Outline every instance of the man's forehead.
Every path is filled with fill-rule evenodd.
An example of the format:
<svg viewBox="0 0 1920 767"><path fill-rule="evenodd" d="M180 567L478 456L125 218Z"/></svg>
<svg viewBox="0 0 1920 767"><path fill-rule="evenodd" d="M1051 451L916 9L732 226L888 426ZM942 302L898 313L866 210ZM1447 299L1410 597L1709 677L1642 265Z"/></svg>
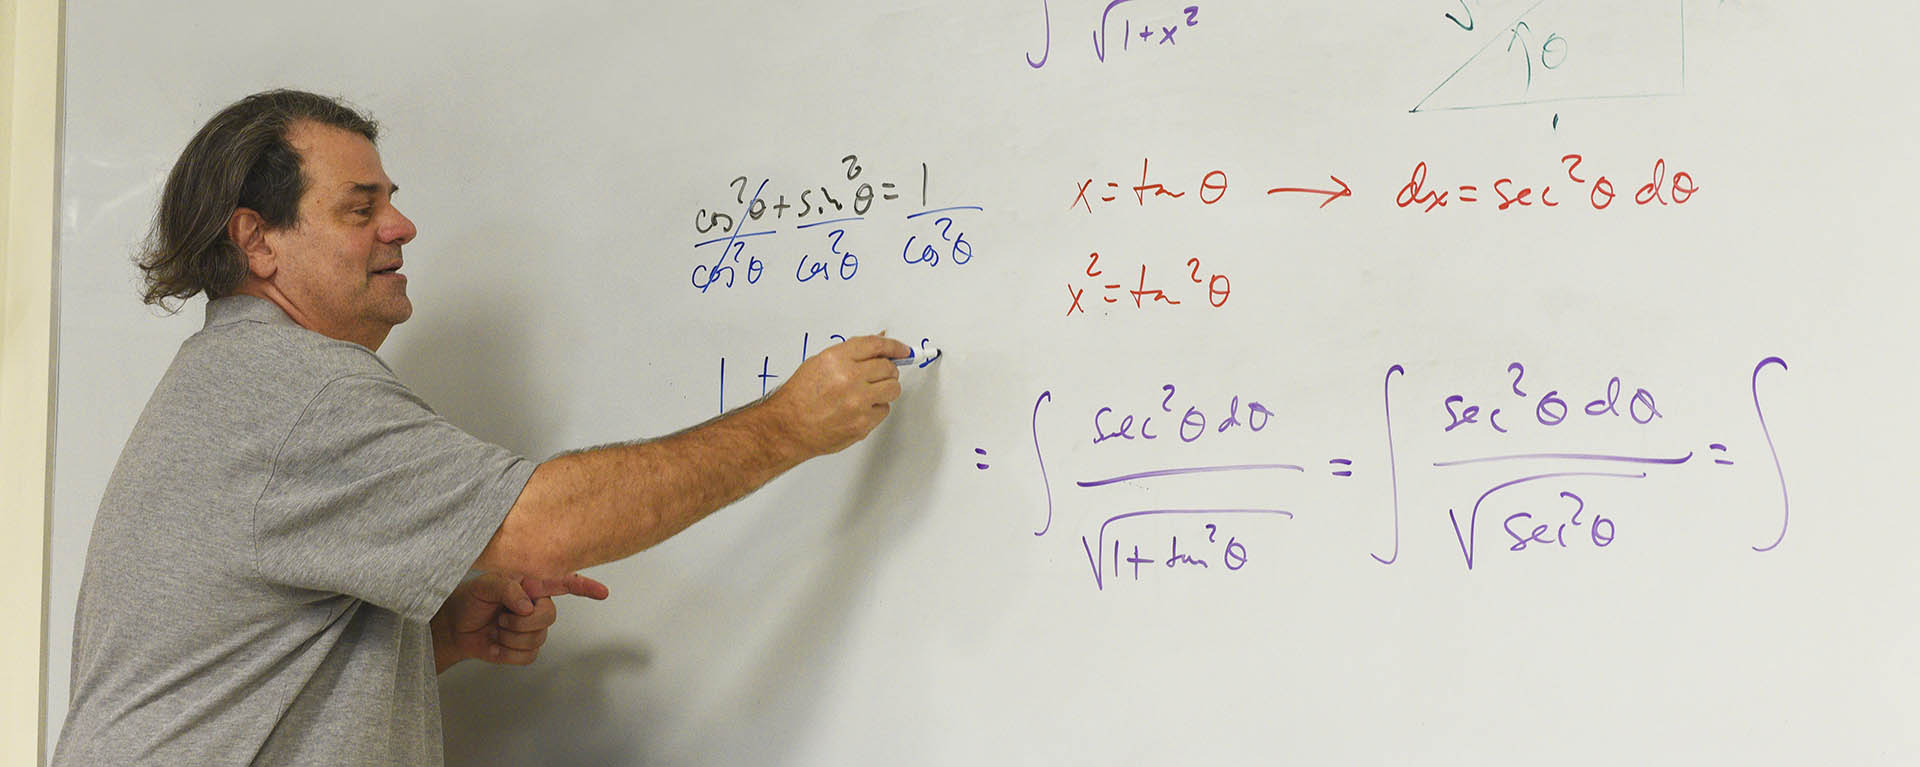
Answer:
<svg viewBox="0 0 1920 767"><path fill-rule="evenodd" d="M392 192L397 188L386 175L376 148L365 136L352 131L313 122L297 123L289 132L288 141L301 156L303 173L308 176L310 187L332 196L367 193Z"/></svg>

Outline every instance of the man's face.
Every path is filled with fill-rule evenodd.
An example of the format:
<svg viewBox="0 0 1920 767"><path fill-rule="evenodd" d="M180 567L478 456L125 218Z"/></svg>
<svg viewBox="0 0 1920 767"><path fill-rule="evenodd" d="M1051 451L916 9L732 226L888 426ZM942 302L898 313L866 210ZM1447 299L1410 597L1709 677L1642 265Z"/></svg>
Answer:
<svg viewBox="0 0 1920 767"><path fill-rule="evenodd" d="M400 274L401 246L417 235L414 225L391 204L396 188L385 173L374 145L358 133L306 121L291 128L288 140L302 158L302 171L307 187L298 205L298 224L287 229L265 233L278 259L273 283L292 305L290 313L299 324L326 335L377 349L393 326L410 318L412 307L406 292L406 277Z"/></svg>

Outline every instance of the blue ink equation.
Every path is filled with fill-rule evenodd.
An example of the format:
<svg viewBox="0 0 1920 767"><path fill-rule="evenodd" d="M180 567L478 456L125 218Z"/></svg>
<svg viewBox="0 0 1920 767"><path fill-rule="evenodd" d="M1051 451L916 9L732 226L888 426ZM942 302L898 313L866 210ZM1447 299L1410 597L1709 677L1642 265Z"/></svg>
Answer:
<svg viewBox="0 0 1920 767"><path fill-rule="evenodd" d="M774 366L772 354L760 355L756 373L751 356L747 358L743 374L741 364L736 363L732 374L746 379L748 396L744 401L730 401L728 383L730 379L729 360L739 357L720 357L718 361L718 412L724 413L731 407L747 404L765 396L778 388L779 383L815 351L846 340L861 333L850 334L832 333L819 335L827 341L815 349L813 339L817 335L806 331L799 340L798 353L790 365ZM902 338L909 347L909 357L896 363L905 368L921 369L932 365L939 360L941 353L938 345L929 338L922 337L916 342ZM988 468L982 463L981 470ZM736 400L739 390L735 389Z"/></svg>
<svg viewBox="0 0 1920 767"><path fill-rule="evenodd" d="M790 258L794 284L821 285L852 282L861 272L865 250L849 234L869 225L888 207L904 207L899 183L863 180L866 172L857 155L841 157L845 179L797 190L769 188L773 180L738 176L729 183L736 200L722 209L701 208L694 214L695 252L702 254L689 275L692 287L702 293L760 284L773 260L776 274L784 275ZM900 259L907 265L962 267L973 260L975 246L967 237L971 215L985 210L981 205L958 205L928 208L929 168L919 164L919 209L893 220L921 228L906 237ZM749 249L750 244L779 241L791 249L786 254L761 256L765 248ZM813 243L793 247L795 239ZM779 225L791 222L792 226L784 232ZM717 254L707 249L718 246Z"/></svg>

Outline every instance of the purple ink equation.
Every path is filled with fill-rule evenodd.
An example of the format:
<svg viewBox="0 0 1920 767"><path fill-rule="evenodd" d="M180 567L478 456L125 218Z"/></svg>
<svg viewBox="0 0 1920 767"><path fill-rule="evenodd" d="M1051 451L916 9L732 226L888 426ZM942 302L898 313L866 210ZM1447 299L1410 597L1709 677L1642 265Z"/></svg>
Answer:
<svg viewBox="0 0 1920 767"><path fill-rule="evenodd" d="M1204 466L1162 469L1115 476L1102 479L1076 481L1077 486L1085 488L1099 487L1124 482L1163 477L1224 472L1240 472L1270 470L1285 470L1304 473L1304 467L1290 464L1242 464L1236 465Z"/></svg>
<svg viewBox="0 0 1920 767"><path fill-rule="evenodd" d="M1497 442L1534 439L1542 435L1621 436L1626 429L1634 442L1645 442L1660 433L1654 426L1666 417L1649 388L1629 388L1619 376L1609 376L1587 396L1569 401L1558 388L1544 391L1531 384L1526 366L1516 361L1508 366L1500 387L1518 400L1533 418L1503 419L1499 401L1506 393L1490 397L1454 393L1439 400L1445 419L1433 425L1447 444L1472 431L1480 437L1462 444L1485 445L1488 437ZM1706 445L1705 460L1695 462L1698 451L1679 449L1663 454L1646 455L1584 450L1517 451L1429 462L1436 469L1533 462L1624 464L1646 468L1640 473L1541 470L1498 482L1476 500L1464 530L1453 507L1447 513L1461 554L1469 572L1481 563L1476 548L1478 514L1490 496L1517 485L1551 479L1596 478L1644 478L1653 470L1676 471L1695 465L1734 467L1727 443L1715 441ZM1575 505L1570 515L1546 525L1537 510L1506 516L1504 525L1514 552L1538 550L1542 543L1567 549L1570 540L1584 538L1600 549L1611 545L1618 530L1616 521L1588 507L1586 501L1569 489L1560 496ZM1758 384L1762 372L1776 365L1785 371L1786 363L1776 356L1763 359L1751 372L1752 405L1773 460L1781 491L1781 526L1773 543L1751 547L1755 552L1771 551L1785 539L1791 507L1783 468L1759 397ZM1379 563L1389 565L1398 560L1400 531L1393 401L1395 376L1406 376L1403 366L1390 367L1383 385L1390 474L1394 476L1392 518L1393 556L1371 555Z"/></svg>
<svg viewBox="0 0 1920 767"><path fill-rule="evenodd" d="M1563 460L1612 462L1657 465L1680 465L1688 463L1694 457L1691 451L1683 456L1669 458L1577 453L1548 453L1544 452L1495 456L1434 462L1433 466L1442 468L1485 463L1525 460Z"/></svg>
<svg viewBox="0 0 1920 767"><path fill-rule="evenodd" d="M1399 457L1415 445L1442 450L1472 446L1476 453L1420 457L1413 465L1449 476L1441 492L1466 491L1450 501L1419 504L1437 513L1417 516L1415 546L1437 530L1426 525L1443 509L1467 572L1487 571L1486 551L1477 547L1480 515L1495 515L1506 555L1549 561L1554 551L1611 550L1622 535L1645 537L1659 526L1635 524L1588 492L1603 480L1627 480L1644 492L1664 485L1641 481L1661 475L1726 470L1728 478L1743 476L1726 441L1645 447L1675 430L1647 387L1636 388L1620 376L1598 376L1583 396L1567 399L1556 389L1530 385L1525 365L1515 362L1494 382L1496 394L1446 394L1446 384L1406 393L1418 379L1396 363L1379 379L1380 415L1386 434L1389 546L1364 549L1375 563L1393 567L1403 558ZM1182 387L1167 383L1139 407L1066 404L1069 420L1090 415L1094 433L1090 443L1079 428L1054 429L1052 444L1069 441L1080 458L1128 461L1121 470L1069 468L1070 492L1135 493L1249 491L1259 500L1154 500L1159 508L1111 513L1109 499L1086 514L1078 496L1062 496L1071 526L1100 517L1097 533L1078 536L1097 591L1121 579L1143 580L1151 573L1239 573L1250 560L1244 533L1222 535L1222 527L1250 517L1294 517L1299 504L1329 505L1349 502L1371 514L1377 499L1321 495L1370 484L1371 473L1355 484L1355 457L1326 459L1324 485L1307 476L1310 462L1276 462L1265 454L1281 418L1262 403L1236 395L1185 396ZM1776 550L1786 539L1791 510L1785 472L1759 391L1760 378L1773 367L1788 368L1780 357L1767 357L1750 371L1753 412L1769 449L1781 497L1779 530L1770 544L1750 546L1755 553ZM1057 512L1040 420L1055 391L1040 391L1030 411L1030 434L1046 507L1036 538L1050 533ZM1411 441L1397 422L1407 402L1439 403L1447 418ZM1122 541L1111 529L1116 523L1148 517L1188 519L1206 531L1204 543L1179 521L1129 529L1145 532ZM1245 445L1252 460L1206 462L1193 456ZM1533 413L1531 419L1499 419L1507 391ZM1619 451L1564 444L1573 440L1642 447ZM1229 436L1234 431L1265 435L1251 441ZM1141 456L1157 456L1162 462L1139 466ZM984 471L986 451L974 450ZM1451 483L1464 476L1472 486Z"/></svg>
<svg viewBox="0 0 1920 767"><path fill-rule="evenodd" d="M1632 474L1593 472L1560 472L1523 477L1498 484L1486 491L1475 501L1464 537L1454 510L1449 509L1448 514L1456 539L1469 572L1474 568L1477 539L1477 518L1483 503L1494 494L1512 487L1545 480L1566 479L1581 477L1601 478L1646 479L1646 473ZM1606 541L1611 544L1613 525L1609 520ZM1518 514L1508 518L1509 525L1514 518L1530 516L1525 514ZM1525 547L1523 543L1511 550L1521 552ZM1596 544L1602 546L1607 545L1599 542L1596 537ZM1580 506L1584 510L1584 501Z"/></svg>
<svg viewBox="0 0 1920 767"><path fill-rule="evenodd" d="M1152 414L1141 418L1136 412L1116 417L1114 407L1100 407L1093 415L1094 436L1091 443L1098 445L1115 439L1153 441L1168 433L1176 436L1181 443L1194 443L1209 433L1210 419L1198 404L1189 404L1179 417L1178 424L1170 433L1154 429ZM1235 394L1225 406L1225 414L1212 424L1212 433L1223 434L1242 427L1256 434L1269 426L1275 414L1261 402L1248 400L1243 419L1241 397ZM1160 413L1171 415L1177 412L1173 403L1178 389L1170 383L1160 387L1164 395L1159 404Z"/></svg>
<svg viewBox="0 0 1920 767"><path fill-rule="evenodd" d="M1383 382L1383 402L1391 483L1393 546L1392 555L1385 559L1376 554L1368 554L1376 561L1384 565L1393 565L1398 559L1400 547L1400 515L1397 474L1397 460L1393 434L1392 402L1391 389L1394 375L1406 375L1403 365L1395 364L1388 369Z"/></svg>
<svg viewBox="0 0 1920 767"><path fill-rule="evenodd" d="M1614 541L1615 525L1611 519L1595 514L1590 525L1580 518L1585 511L1585 501L1573 493L1564 491L1558 495L1575 503L1575 509L1568 522L1560 524L1553 537L1547 535L1554 526L1544 524L1536 525L1525 535L1515 532L1514 525L1516 520L1534 521L1531 513L1523 512L1511 514L1502 526L1515 543L1508 550L1516 552L1525 551L1531 543L1556 544L1561 548L1567 548L1566 537L1567 529L1572 526L1577 534L1580 527L1589 525L1589 537L1595 548L1604 548Z"/></svg>
<svg viewBox="0 0 1920 767"><path fill-rule="evenodd" d="M1260 516L1293 518L1293 512L1277 509L1155 509L1122 513L1110 517L1101 524L1095 542L1089 542L1085 535L1080 538L1098 591L1104 591L1108 576L1117 574L1122 561L1133 565L1134 580L1140 580L1140 565L1156 563L1162 560L1141 557L1138 545L1134 546L1130 557L1120 559L1122 543L1117 537L1112 543L1113 571L1106 570L1101 557L1094 552L1107 552L1107 528L1115 522L1142 517L1163 516L1195 516L1207 518L1235 516ZM1183 555L1177 535L1172 538L1169 555L1164 561L1164 568L1173 569L1181 567L1211 569L1204 556L1191 547ZM1229 571L1237 572L1246 566L1248 559L1247 549L1236 537L1230 537L1221 549L1218 560ZM1206 524L1209 544L1218 544L1218 524Z"/></svg>
<svg viewBox="0 0 1920 767"><path fill-rule="evenodd" d="M1103 590L1124 563L1132 566L1134 580L1140 579L1143 567L1150 565L1166 570L1239 572L1249 563L1248 545L1234 534L1221 541L1219 518L1237 516L1294 516L1289 510L1262 508L1165 508L1120 513L1104 519L1093 541L1081 535L1082 546L1093 574L1096 590ZM1205 545L1196 545L1177 534L1168 538L1166 553L1146 556L1141 548L1152 544L1133 543L1131 553L1123 558L1122 543L1118 538L1109 539L1108 528L1117 522L1144 517L1200 517L1207 534ZM1075 488L1090 489L1183 476L1211 476L1229 473L1275 472L1305 474L1305 466L1288 463L1239 463L1158 468L1077 481ZM1273 413L1257 403L1249 405L1245 415L1260 425L1242 424L1240 397L1231 397L1226 416L1213 423L1196 407L1189 407L1183 421L1189 425L1188 443L1210 430L1215 434L1244 426L1251 432L1264 428ZM1029 428L1046 500L1046 516L1042 527L1032 534L1039 538L1051 530L1055 507L1039 425L1042 408L1054 399L1053 391L1045 390L1034 400ZM1163 386L1162 412L1172 413L1176 386ZM1138 421L1144 431L1152 433L1150 417ZM1112 409L1102 407L1096 414L1096 422ZM1132 434L1132 415L1127 418L1125 432ZM1336 459L1335 465L1352 465L1351 459ZM1102 557L1111 543L1111 560ZM1168 445L1184 444L1168 439ZM1107 432L1114 439L1120 432Z"/></svg>
<svg viewBox="0 0 1920 767"><path fill-rule="evenodd" d="M1132 40L1141 39L1142 50L1176 48L1180 39L1177 35L1182 31L1199 25L1199 5L1181 6L1141 2L1141 6L1167 5L1156 15L1139 14L1115 16L1115 9L1137 0L1110 0L1100 14L1099 24L1092 31L1093 52L1097 61L1105 63L1114 52L1109 33L1119 32L1120 51L1132 51ZM1043 43L1038 59L1030 51L1025 54L1025 62L1032 69L1037 70L1046 67L1051 51L1051 10L1049 0L1042 0Z"/></svg>
<svg viewBox="0 0 1920 767"><path fill-rule="evenodd" d="M1604 395L1587 402L1582 411L1590 418L1613 417L1630 417L1634 423L1645 426L1664 416L1658 408L1654 395L1648 389L1638 388L1622 407L1623 386L1621 377L1614 376L1605 384ZM1442 404L1447 417L1443 432L1452 432L1462 427L1483 424L1498 434L1507 434L1510 430L1499 421L1503 410L1497 407L1487 410L1486 406L1468 402L1464 395L1454 394L1445 398ZM1552 428L1566 423L1572 410L1557 388L1546 392L1532 401L1534 421L1543 427ZM1525 366L1517 361L1508 366L1507 371L1514 376L1510 388L1514 396L1524 401L1530 396L1520 388L1526 373Z"/></svg>
<svg viewBox="0 0 1920 767"><path fill-rule="evenodd" d="M1032 411L1031 428L1037 462L1039 466L1046 499L1046 519L1042 528L1033 534L1037 537L1044 536L1051 528L1054 506L1050 482L1047 476L1043 452L1038 432L1039 413L1041 406L1052 399L1052 394L1050 390L1042 392L1036 400Z"/></svg>
<svg viewBox="0 0 1920 767"><path fill-rule="evenodd" d="M1782 502L1781 525L1779 536L1771 543L1763 547L1753 547L1754 551L1764 553L1774 550L1784 541L1790 519L1790 502L1785 477L1784 469L1780 462L1777 450L1760 403L1758 384L1760 373L1771 365L1778 365L1783 371L1788 369L1787 364L1780 357L1769 357L1758 363L1752 373L1751 384L1755 412L1763 434L1768 444L1779 481Z"/></svg>

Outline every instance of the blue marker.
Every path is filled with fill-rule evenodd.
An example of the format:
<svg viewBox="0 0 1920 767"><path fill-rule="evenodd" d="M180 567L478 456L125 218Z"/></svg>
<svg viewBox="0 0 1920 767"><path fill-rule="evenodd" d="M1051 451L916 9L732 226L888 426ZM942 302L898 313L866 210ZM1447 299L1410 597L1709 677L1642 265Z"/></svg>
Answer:
<svg viewBox="0 0 1920 767"><path fill-rule="evenodd" d="M942 357L942 350L936 349L931 356L922 361L912 354L906 357L900 358L891 358L891 360L896 366L903 367L914 365L923 368L936 362Z"/></svg>

